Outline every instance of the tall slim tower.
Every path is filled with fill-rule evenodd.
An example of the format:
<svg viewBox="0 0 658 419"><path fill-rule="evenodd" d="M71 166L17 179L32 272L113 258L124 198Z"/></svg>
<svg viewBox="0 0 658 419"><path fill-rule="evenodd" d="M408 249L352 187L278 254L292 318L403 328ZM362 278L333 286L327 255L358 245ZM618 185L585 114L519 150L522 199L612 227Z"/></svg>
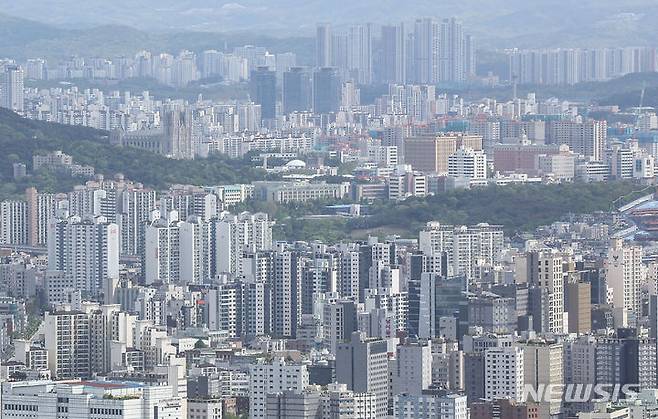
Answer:
<svg viewBox="0 0 658 419"><path fill-rule="evenodd" d="M318 24L316 31L316 67L328 67L332 65L332 32L330 24Z"/></svg>
<svg viewBox="0 0 658 419"><path fill-rule="evenodd" d="M475 38L471 35L466 34L463 38L463 44L464 70L464 74L465 80L476 76L477 71L476 48L476 43Z"/></svg>
<svg viewBox="0 0 658 419"><path fill-rule="evenodd" d="M348 69L350 78L355 81L361 84L370 84L372 81L372 29L370 24L364 25L357 25L350 27L348 35Z"/></svg>
<svg viewBox="0 0 658 419"><path fill-rule="evenodd" d="M435 84L439 79L439 23L430 18L426 18L416 20L414 29L413 48L413 54L415 74L413 76L414 82L422 84Z"/></svg>
<svg viewBox="0 0 658 419"><path fill-rule="evenodd" d="M462 24L454 18L442 20L440 31L440 51L439 55L440 67L440 81L459 82L464 81L464 58L463 49L464 45Z"/></svg>
<svg viewBox="0 0 658 419"><path fill-rule="evenodd" d="M23 70L20 66L10 65L5 67L4 71L1 75L0 80L0 106L11 110L15 112L22 112L24 109L24 96L23 92L24 84L24 75Z"/></svg>
<svg viewBox="0 0 658 419"><path fill-rule="evenodd" d="M546 300L542 300L537 309L541 311L541 316L539 311L536 312L533 321L533 326L536 331L544 333L562 333L564 329L564 283L563 262L562 257L559 253L552 250L528 252L527 257L527 266L528 284L536 289L537 293L546 295ZM545 319L545 321L539 319Z"/></svg>
<svg viewBox="0 0 658 419"><path fill-rule="evenodd" d="M406 43L404 23L397 25L388 25L382 26L381 32L382 46L382 58L381 81L387 83L398 83L402 84L406 82Z"/></svg>
<svg viewBox="0 0 658 419"><path fill-rule="evenodd" d="M142 268L144 277L147 284L161 282L166 284L179 282L180 278L180 225L183 224L179 221L177 211L172 211L163 218L155 218L160 214L155 211L151 221L145 226L144 237L144 251L142 255Z"/></svg>
<svg viewBox="0 0 658 419"><path fill-rule="evenodd" d="M298 254L288 251L274 252L271 254L272 260L272 268L268 280L271 290L271 305L273 309L271 320L271 331L273 336L280 338L295 338L297 334L297 328L300 323L302 314L301 295L302 258Z"/></svg>
<svg viewBox="0 0 658 419"><path fill-rule="evenodd" d="M606 267L607 272L606 277L608 287L613 289L613 304L615 308L627 310L638 314L642 311L641 289L646 279L646 272L642 264L643 250L641 246L629 244L625 244L622 239L613 239L609 245Z"/></svg>
<svg viewBox="0 0 658 419"><path fill-rule="evenodd" d="M38 236L38 223L39 219L38 215L38 190L34 187L28 187L25 192L25 197L27 208L27 244L30 246L37 246L39 243Z"/></svg>

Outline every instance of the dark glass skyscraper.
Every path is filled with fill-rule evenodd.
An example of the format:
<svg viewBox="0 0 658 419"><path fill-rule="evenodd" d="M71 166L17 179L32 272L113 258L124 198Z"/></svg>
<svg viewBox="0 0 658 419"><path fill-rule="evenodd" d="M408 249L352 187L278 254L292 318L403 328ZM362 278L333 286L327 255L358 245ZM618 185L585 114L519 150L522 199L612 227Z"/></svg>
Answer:
<svg viewBox="0 0 658 419"><path fill-rule="evenodd" d="M300 67L294 67L283 74L283 110L285 114L310 110L312 97L312 88L310 72L306 68Z"/></svg>
<svg viewBox="0 0 658 419"><path fill-rule="evenodd" d="M250 90L251 98L255 103L261 105L261 116L263 120L276 118L276 75L275 71L271 71L268 67L259 67L251 73Z"/></svg>
<svg viewBox="0 0 658 419"><path fill-rule="evenodd" d="M380 80L385 83L406 83L406 55L405 51L406 43L404 24L402 23L398 25L384 25L381 29L381 52L380 75Z"/></svg>
<svg viewBox="0 0 658 419"><path fill-rule="evenodd" d="M340 92L341 88L340 79L337 70L332 67L324 67L315 71L313 77L313 111L316 113L328 113L338 111L340 104Z"/></svg>

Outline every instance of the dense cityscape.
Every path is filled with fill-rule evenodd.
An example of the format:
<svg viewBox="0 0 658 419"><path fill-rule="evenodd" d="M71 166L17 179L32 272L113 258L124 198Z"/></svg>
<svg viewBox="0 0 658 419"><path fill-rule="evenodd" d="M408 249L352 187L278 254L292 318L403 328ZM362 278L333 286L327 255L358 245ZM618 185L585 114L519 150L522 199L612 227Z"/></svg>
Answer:
<svg viewBox="0 0 658 419"><path fill-rule="evenodd" d="M253 42L155 49L146 42L130 54L72 55L63 47L41 56L5 56L0 42L0 279L0 418L220 419L225 418L336 419L422 418L437 419L539 418L628 419L658 418L658 182L658 48L650 45L579 45L482 47L466 18L422 16L408 22L339 24L317 20L312 31L286 43L252 35Z"/></svg>

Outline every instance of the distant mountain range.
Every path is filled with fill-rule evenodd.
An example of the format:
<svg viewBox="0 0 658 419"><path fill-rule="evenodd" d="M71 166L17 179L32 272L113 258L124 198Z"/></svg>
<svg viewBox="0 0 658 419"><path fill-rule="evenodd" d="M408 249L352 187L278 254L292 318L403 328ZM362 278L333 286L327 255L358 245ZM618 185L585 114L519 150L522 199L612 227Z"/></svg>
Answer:
<svg viewBox="0 0 658 419"><path fill-rule="evenodd" d="M658 3L654 0L452 0L362 0L356 1L336 0L112 0L111 5L105 0L23 0L0 0L0 10L7 14L35 20L66 29L81 29L104 25L120 25L146 31L192 31L217 32L248 31L280 36L311 36L316 22L327 21L340 25L369 21L376 23L390 23L422 16L450 17L457 16L463 20L466 28L476 34L485 45L499 47L634 45L658 43L658 28L655 24L655 18L658 14ZM0 34L4 32L0 18Z"/></svg>
<svg viewBox="0 0 658 419"><path fill-rule="evenodd" d="M77 25L52 25L6 15L0 14L0 58L7 57L22 59L40 57L55 61L75 55L84 56L114 57L123 55L130 56L141 50L148 50L154 52L168 52L176 54L183 49L198 51L209 49L222 49L240 45L251 44L264 46L274 53L291 51L296 53L301 64L310 64L313 59L314 40L310 37L303 37L292 35L284 37L274 37L265 31L259 32L207 32L182 30L162 31L146 31L128 25L106 24L90 27L77 27Z"/></svg>

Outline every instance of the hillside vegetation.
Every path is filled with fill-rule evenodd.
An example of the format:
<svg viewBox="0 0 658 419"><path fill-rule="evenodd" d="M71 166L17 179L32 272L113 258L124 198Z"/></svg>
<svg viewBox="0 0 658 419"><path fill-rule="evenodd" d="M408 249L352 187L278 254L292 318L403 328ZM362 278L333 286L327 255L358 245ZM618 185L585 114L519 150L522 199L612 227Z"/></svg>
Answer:
<svg viewBox="0 0 658 419"><path fill-rule="evenodd" d="M355 219L309 219L304 216L324 213L324 202L294 205L254 202L242 205L239 210L247 209L267 212L277 220L276 234L279 239L298 240L326 239L337 240L362 236L375 232L392 232L409 237L415 236L427 221L434 220L454 224L474 224L483 222L503 225L508 233L527 231L564 218L570 214L582 214L609 210L616 198L633 199L633 192L642 188L631 182L608 183L506 186L457 191L421 199L411 199L401 202L381 202L368 206L368 216ZM73 157L76 163L94 166L97 172L109 176L122 172L127 178L155 188L164 188L177 183L204 185L231 183L247 183L267 177L264 171L250 167L245 161L216 157L191 161L171 160L159 155L135 149L111 146L107 142L107 132L87 128L49 123L24 119L9 111L0 109L0 146L4 152L0 154L0 199L17 196L28 186L34 185L45 191L67 191L82 181L43 170L19 181L13 181L12 163L25 162L31 174L32 155L60 149Z"/></svg>
<svg viewBox="0 0 658 419"><path fill-rule="evenodd" d="M266 212L278 219L275 231L278 239L295 240L329 240L360 239L372 235L398 234L404 237L415 237L420 229L429 221L438 221L449 224L462 225L485 223L503 225L507 234L514 234L532 230L540 226L564 219L572 214L577 215L611 210L616 199L616 206L648 193L642 186L629 182L606 183L496 186L451 192L422 199L416 198L400 202L382 202L371 205L367 210L368 216L354 219L336 218L309 219L303 216L321 211L317 204L277 206L272 203L250 203L251 208Z"/></svg>
<svg viewBox="0 0 658 419"><path fill-rule="evenodd" d="M72 185L81 183L80 179L69 178L49 172L43 171L17 182L13 180L12 163L22 162L28 165L28 172L32 172L32 156L50 151L59 150L72 155L75 163L96 167L96 172L108 176L122 172L127 178L155 188L165 188L169 185L178 183L202 185L207 185L246 182L264 178L266 174L261 170L252 168L240 160L230 160L219 156L191 161L174 160L152 153L140 150L108 145L108 132L82 127L57 124L25 119L5 109L0 109L0 180L0 199L22 193L25 187L34 185L43 190L54 192L69 190Z"/></svg>

